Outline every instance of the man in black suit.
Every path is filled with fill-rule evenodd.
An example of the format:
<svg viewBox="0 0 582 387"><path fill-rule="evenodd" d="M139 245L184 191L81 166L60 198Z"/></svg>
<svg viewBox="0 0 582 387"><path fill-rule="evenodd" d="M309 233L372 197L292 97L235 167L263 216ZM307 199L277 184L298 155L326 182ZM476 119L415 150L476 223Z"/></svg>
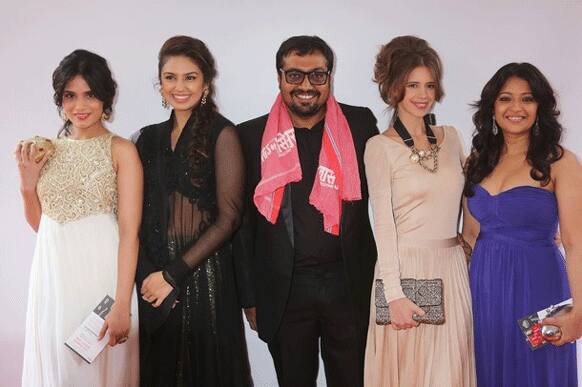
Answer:
<svg viewBox="0 0 582 387"><path fill-rule="evenodd" d="M315 386L318 371L320 342L328 386L362 386L364 354L369 315L370 295L377 253L368 216L368 197L363 158L366 141L378 132L375 118L368 108L338 104L350 127L346 131L355 170L360 177L355 179L362 199L339 202L340 221L335 233L324 228L324 216L309 200L317 178L321 179L321 160L322 140L326 135L326 115L332 80L333 52L323 40L314 36L296 36L284 41L275 56L282 104L291 120L295 135L288 138L290 147L296 147L301 169L301 180L289 182L281 188L280 210L270 221L256 209L256 186L271 177L263 175L261 161L268 157L262 144L269 114L237 125L247 165L246 210L242 226L235 238L235 259L239 265L250 262L253 289L238 289L250 325L269 346L280 386ZM349 157L345 153L338 156L344 163Z"/></svg>

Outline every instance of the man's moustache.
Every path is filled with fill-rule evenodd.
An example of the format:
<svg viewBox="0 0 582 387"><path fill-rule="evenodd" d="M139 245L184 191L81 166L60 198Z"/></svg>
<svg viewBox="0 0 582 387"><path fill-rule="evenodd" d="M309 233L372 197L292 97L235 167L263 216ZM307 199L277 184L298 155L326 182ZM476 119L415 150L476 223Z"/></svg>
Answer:
<svg viewBox="0 0 582 387"><path fill-rule="evenodd" d="M316 97L320 95L321 94L317 91L313 91L313 90L308 91L296 90L297 91L293 91L291 95L296 96L300 94L306 94L310 96L311 97Z"/></svg>

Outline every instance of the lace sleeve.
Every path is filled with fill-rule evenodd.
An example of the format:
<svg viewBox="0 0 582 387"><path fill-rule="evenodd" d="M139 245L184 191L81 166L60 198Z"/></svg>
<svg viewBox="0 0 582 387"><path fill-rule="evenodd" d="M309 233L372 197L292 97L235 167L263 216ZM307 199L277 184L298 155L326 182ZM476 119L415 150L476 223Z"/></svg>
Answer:
<svg viewBox="0 0 582 387"><path fill-rule="evenodd" d="M229 126L222 129L216 142L214 157L215 176L216 182L217 216L215 220L199 238L195 244L183 254L182 259L176 259L164 269L178 285L190 270L201 264L203 260L211 255L227 241L231 238L240 223L243 205L244 177L244 162L240 142L235 128Z"/></svg>

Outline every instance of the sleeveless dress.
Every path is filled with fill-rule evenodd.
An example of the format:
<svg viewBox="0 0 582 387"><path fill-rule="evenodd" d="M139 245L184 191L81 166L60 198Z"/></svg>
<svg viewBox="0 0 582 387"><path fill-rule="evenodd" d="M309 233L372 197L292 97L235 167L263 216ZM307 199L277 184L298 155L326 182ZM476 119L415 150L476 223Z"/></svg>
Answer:
<svg viewBox="0 0 582 387"><path fill-rule="evenodd" d="M530 349L517 322L521 318L569 298L570 294L564 259L554 241L558 224L558 209L555 194L541 188L526 186L519 186L491 196L481 185L474 185L474 196L468 198L468 205L471 213L480 222L480 231L475 247L471 264L470 281L473 301L477 378L480 387L560 387L577 386L576 355L575 345L567 344L562 347L547 345L534 351Z"/></svg>
<svg viewBox="0 0 582 387"><path fill-rule="evenodd" d="M91 365L87 363L64 344L66 340L106 295L115 297L116 287L119 234L116 214L117 204L116 172L113 168L111 156L112 133L84 140L75 140L64 138L54 140L56 152L43 168L37 186L42 212L30 276L22 382L22 386L134 386L138 385L139 369L137 304L136 297L132 298L132 324L128 342L112 347L107 346Z"/></svg>
<svg viewBox="0 0 582 387"><path fill-rule="evenodd" d="M382 135L377 135L368 141L365 155L366 171L374 221L374 232L379 254L374 279L382 279L387 302L404 297L400 284L400 278L430 279L439 278L443 280L445 319L444 325L420 324L419 327L397 331L388 325L377 325L374 291L372 295L365 364L365 387L407 386L464 387L475 386L475 376L471 312L467 265L464 253L456 240L462 191L464 182L462 164L464 158L461 144L455 128L444 126L444 136L439 154L439 171L431 173L409 159L411 152L408 147Z"/></svg>

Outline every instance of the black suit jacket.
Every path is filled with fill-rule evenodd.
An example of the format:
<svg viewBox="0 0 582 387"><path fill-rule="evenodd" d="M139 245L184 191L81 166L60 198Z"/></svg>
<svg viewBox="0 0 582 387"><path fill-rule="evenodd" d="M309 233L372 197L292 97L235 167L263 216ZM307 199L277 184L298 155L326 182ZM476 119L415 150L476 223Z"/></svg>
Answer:
<svg viewBox="0 0 582 387"><path fill-rule="evenodd" d="M276 223L272 224L258 212L253 202L254 191L261 178L261 166L260 162L261 142L268 115L260 117L243 123L237 126L247 166L247 179L245 203L246 207L242 225L234 239L234 248L235 262L250 267L245 283L252 283L251 287L242 290L239 285L239 295L244 307L257 306L257 325L259 337L268 343L272 340L278 329L288 300L294 265L294 251L293 220L290 193L286 187L281 209ZM377 252L368 216L368 192L363 159L365 145L368 139L378 133L375 117L369 109L340 104L341 108L349 123L356 152L361 184L362 200L343 203L340 230L340 236L345 272L351 296L356 310L358 323L364 328L368 325L370 295Z"/></svg>

